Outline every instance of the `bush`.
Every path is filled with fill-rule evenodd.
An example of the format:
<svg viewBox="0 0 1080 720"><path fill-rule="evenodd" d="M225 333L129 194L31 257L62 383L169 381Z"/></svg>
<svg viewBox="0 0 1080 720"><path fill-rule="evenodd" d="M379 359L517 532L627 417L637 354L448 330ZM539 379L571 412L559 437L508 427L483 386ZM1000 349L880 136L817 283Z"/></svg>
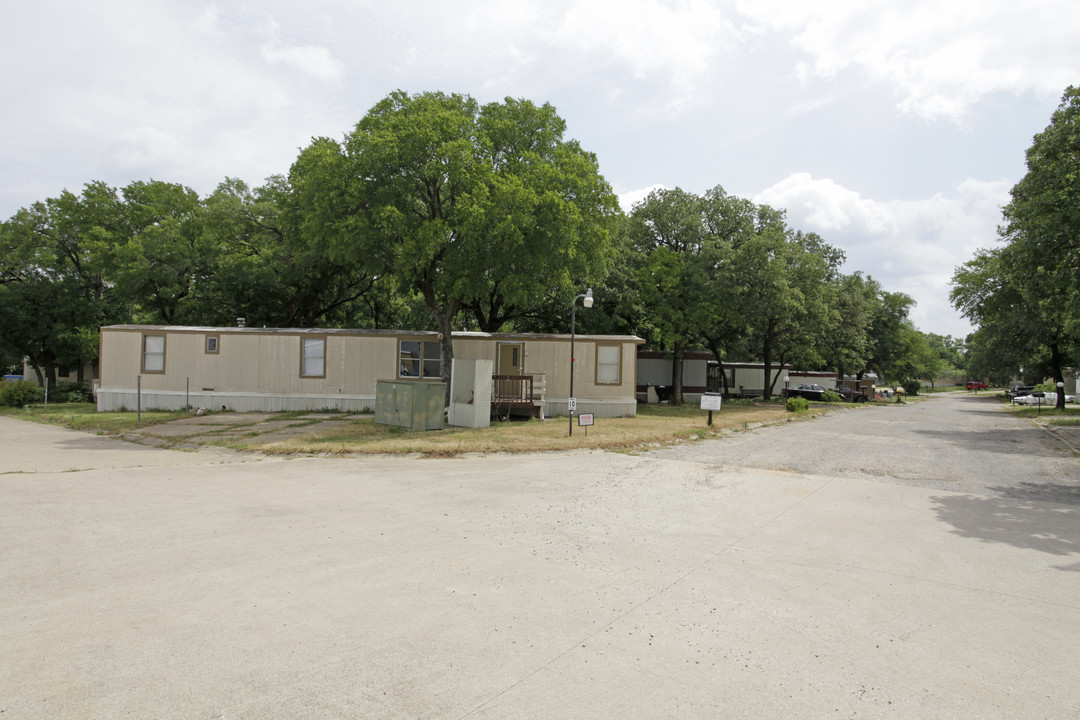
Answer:
<svg viewBox="0 0 1080 720"><path fill-rule="evenodd" d="M904 388L905 393L911 396L919 395L918 394L922 384L917 380L909 380L901 382L901 386Z"/></svg>
<svg viewBox="0 0 1080 720"><path fill-rule="evenodd" d="M73 403L90 402L90 391L89 384L85 382L79 382L63 381L57 383L56 387L50 393L50 400L56 402Z"/></svg>
<svg viewBox="0 0 1080 720"><path fill-rule="evenodd" d="M34 382L26 380L19 381L0 381L0 405L15 407L21 407L42 401L44 394L44 390Z"/></svg>
<svg viewBox="0 0 1080 720"><path fill-rule="evenodd" d="M797 413L802 413L808 411L811 406L808 399L801 397L792 397L787 399L785 407L788 412Z"/></svg>
<svg viewBox="0 0 1080 720"><path fill-rule="evenodd" d="M825 402L829 402L833 403L838 402L842 402L842 397L838 393L831 391L826 391L823 395L823 399Z"/></svg>

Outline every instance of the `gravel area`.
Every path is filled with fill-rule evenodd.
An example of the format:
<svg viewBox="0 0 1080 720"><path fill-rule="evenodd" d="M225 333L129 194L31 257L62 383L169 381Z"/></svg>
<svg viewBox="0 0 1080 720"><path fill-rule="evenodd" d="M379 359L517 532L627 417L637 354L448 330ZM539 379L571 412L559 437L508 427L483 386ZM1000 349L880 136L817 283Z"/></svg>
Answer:
<svg viewBox="0 0 1080 720"><path fill-rule="evenodd" d="M1034 421L1010 416L993 395L951 394L931 395L919 402L862 406L816 418L734 434L723 441L682 446L659 451L657 455L704 463L721 468L756 468L856 478L870 478L927 488L1080 505L1080 465L1071 447Z"/></svg>
<svg viewBox="0 0 1080 720"><path fill-rule="evenodd" d="M996 719L1080 717L1080 504L1080 461L1052 432L1004 413L994 398L954 395L904 405L844 409L816 419L764 427L711 440L643 453L576 452L424 459L384 456L283 458L202 448L195 452L161 449L0 417L0 720L111 718L454 718L841 718Z"/></svg>

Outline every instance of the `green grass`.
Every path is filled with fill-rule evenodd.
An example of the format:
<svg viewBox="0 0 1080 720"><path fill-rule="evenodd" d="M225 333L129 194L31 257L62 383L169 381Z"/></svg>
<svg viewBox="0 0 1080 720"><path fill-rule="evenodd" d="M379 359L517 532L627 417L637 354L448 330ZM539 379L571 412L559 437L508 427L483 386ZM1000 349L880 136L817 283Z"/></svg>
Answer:
<svg viewBox="0 0 1080 720"><path fill-rule="evenodd" d="M1045 405L1040 408L1036 406L1016 405L1004 398L1002 403L1007 410L1020 417L1027 418L1040 418L1049 424L1063 426L1080 425L1080 406L1073 404L1066 405L1064 410L1059 410L1055 407Z"/></svg>
<svg viewBox="0 0 1080 720"><path fill-rule="evenodd" d="M0 408L0 415L65 427L76 430L106 434L120 434L142 428L189 416L183 411L172 412L156 411L142 411L140 421L135 411L98 413L94 404L88 403L51 403L47 405L33 405L26 408Z"/></svg>
<svg viewBox="0 0 1080 720"><path fill-rule="evenodd" d="M927 393L931 394L935 393L952 392L965 389L964 385L944 386L932 388L924 385L919 390L919 394ZM992 392L992 390L983 390L982 392Z"/></svg>

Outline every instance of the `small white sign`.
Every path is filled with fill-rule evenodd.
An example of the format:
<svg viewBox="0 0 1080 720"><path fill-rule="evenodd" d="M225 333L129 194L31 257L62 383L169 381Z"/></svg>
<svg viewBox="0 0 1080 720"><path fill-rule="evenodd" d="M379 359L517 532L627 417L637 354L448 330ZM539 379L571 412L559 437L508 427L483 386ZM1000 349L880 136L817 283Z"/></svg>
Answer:
<svg viewBox="0 0 1080 720"><path fill-rule="evenodd" d="M722 404L722 397L718 394L702 394L700 402L700 410L716 411L720 411Z"/></svg>
<svg viewBox="0 0 1080 720"><path fill-rule="evenodd" d="M579 416L579 426L594 426L594 413L585 413L580 415Z"/></svg>
<svg viewBox="0 0 1080 720"><path fill-rule="evenodd" d="M572 397L568 399L568 408L570 412L576 411L577 407L577 403L576 398Z"/></svg>

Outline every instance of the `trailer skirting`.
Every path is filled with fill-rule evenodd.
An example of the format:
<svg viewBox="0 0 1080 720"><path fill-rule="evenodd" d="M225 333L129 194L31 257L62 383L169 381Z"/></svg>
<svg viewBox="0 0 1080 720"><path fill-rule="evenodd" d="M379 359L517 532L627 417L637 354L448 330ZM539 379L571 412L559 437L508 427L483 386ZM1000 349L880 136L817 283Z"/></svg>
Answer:
<svg viewBox="0 0 1080 720"><path fill-rule="evenodd" d="M186 408L214 410L224 409L239 412L272 412L329 410L351 412L373 411L375 404L375 395L350 395L342 394L282 395L267 393L201 391L186 393L182 391L142 390L140 399L137 390L99 388L97 396L97 411L144 410L182 410Z"/></svg>

